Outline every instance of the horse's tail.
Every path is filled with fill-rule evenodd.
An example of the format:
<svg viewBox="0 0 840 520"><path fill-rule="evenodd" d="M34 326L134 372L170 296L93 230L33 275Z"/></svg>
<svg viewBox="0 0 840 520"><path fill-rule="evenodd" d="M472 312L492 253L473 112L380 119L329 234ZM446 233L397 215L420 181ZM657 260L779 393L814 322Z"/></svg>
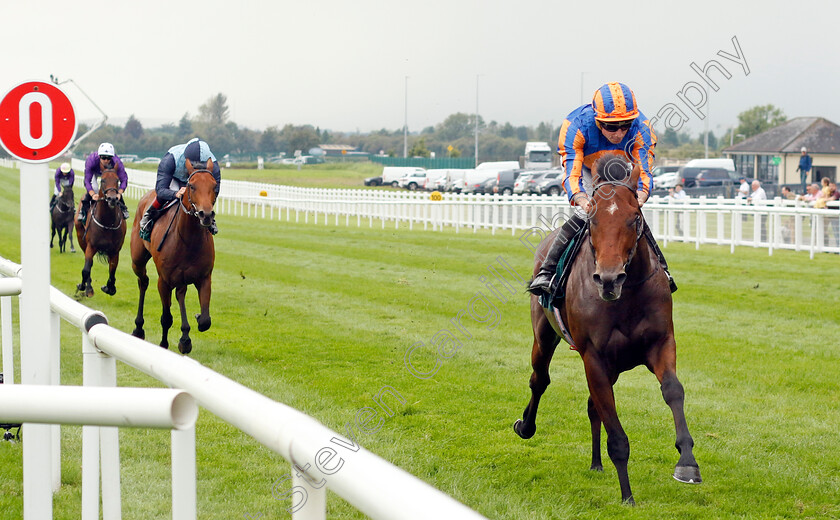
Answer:
<svg viewBox="0 0 840 520"><path fill-rule="evenodd" d="M109 256L108 252L104 251L97 251L96 254L97 258L100 263L104 264L109 262Z"/></svg>

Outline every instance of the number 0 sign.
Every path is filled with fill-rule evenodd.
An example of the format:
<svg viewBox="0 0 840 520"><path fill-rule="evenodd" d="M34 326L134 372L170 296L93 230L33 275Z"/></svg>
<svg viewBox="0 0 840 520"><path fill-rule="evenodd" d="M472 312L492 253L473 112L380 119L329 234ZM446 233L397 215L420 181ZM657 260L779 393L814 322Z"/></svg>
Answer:
<svg viewBox="0 0 840 520"><path fill-rule="evenodd" d="M10 90L0 102L0 143L11 155L25 162L38 163L46 162L59 156L68 148L76 134L77 127L75 115L71 102L61 90L53 85L43 82L28 82L19 85Z"/></svg>

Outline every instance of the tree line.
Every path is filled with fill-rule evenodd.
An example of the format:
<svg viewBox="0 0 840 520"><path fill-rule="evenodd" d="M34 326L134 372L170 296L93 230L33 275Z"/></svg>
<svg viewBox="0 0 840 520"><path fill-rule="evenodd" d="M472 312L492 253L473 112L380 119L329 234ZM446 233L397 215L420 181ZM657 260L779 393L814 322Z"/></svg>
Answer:
<svg viewBox="0 0 840 520"><path fill-rule="evenodd" d="M226 95L219 93L201 104L195 117L186 112L177 123L146 129L133 113L123 127L107 124L95 131L76 147L76 156L83 156L96 149L101 142L113 142L119 154L162 157L171 146L198 136L209 143L219 159L229 154L232 161L256 161L256 156L271 157L281 155L292 156L297 149L304 153L320 144L342 144L352 146L363 152L402 157L406 144L403 128L390 130L385 128L368 133L329 131L310 125L270 126L261 131L242 127L231 120ZM486 122L480 115L460 113L449 115L443 122L409 133L407 141L408 156L437 157L475 157L476 124L479 138L479 156L481 160L513 160L521 156L526 141L544 141L555 147L560 129L546 121L534 126L515 126L510 123ZM734 143L762 132L787 120L781 110L771 105L757 106L739 114L739 126L720 135L709 132L708 149L716 155L729 144L731 131ZM679 159L702 156L705 148L704 135L693 136L687 132L677 132L670 128L659 134L656 156ZM79 136L88 130L84 125L80 125Z"/></svg>

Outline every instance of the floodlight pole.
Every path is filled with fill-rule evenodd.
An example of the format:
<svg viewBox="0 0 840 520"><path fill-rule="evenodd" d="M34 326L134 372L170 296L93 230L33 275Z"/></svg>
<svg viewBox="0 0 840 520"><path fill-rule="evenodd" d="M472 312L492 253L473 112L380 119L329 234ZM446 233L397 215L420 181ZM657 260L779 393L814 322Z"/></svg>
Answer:
<svg viewBox="0 0 840 520"><path fill-rule="evenodd" d="M85 133L74 141L70 146L67 151L71 153L77 145L99 128L104 125L108 118L108 117L105 113L71 78L60 82L57 77L50 73L50 81L57 86L66 83L73 83L76 87L91 103L102 115L103 119L95 124Z"/></svg>
<svg viewBox="0 0 840 520"><path fill-rule="evenodd" d="M404 120L404 158L407 158L407 102L408 80L408 76L405 76L405 94L404 99L405 97Z"/></svg>
<svg viewBox="0 0 840 520"><path fill-rule="evenodd" d="M479 122L479 79L480 75L476 74L476 99L475 122L475 166L477 167L479 163L478 162L479 153L478 144Z"/></svg>

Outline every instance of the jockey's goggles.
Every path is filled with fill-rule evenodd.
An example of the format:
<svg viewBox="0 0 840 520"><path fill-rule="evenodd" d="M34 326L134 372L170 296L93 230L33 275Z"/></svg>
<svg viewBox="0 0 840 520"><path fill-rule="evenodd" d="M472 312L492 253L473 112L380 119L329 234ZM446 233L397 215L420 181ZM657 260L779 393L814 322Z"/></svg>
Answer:
<svg viewBox="0 0 840 520"><path fill-rule="evenodd" d="M598 121L600 128L606 131L611 132L615 132L621 130L628 130L633 124L634 120L626 120L628 121L612 122Z"/></svg>

